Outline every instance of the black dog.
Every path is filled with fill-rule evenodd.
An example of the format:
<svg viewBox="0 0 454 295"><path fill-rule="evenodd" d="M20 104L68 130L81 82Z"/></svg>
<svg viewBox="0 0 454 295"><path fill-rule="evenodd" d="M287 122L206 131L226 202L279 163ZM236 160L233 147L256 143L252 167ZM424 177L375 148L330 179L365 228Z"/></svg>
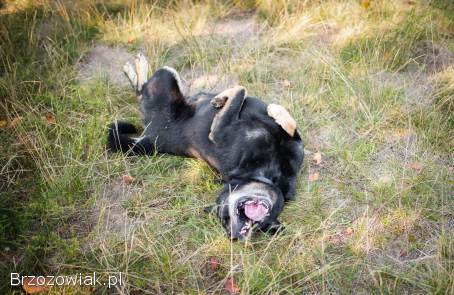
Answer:
<svg viewBox="0 0 454 295"><path fill-rule="evenodd" d="M129 137L137 131L134 126L125 122L117 122L110 125L108 139L108 145L111 150L135 154L150 154L154 151L202 159L218 171L223 177L225 184L213 207L231 239L246 238L255 227L263 231L275 231L281 227L277 218L283 209L284 201L292 199L295 192L296 177L303 160L303 145L294 120L282 106L274 104L267 105L257 98L246 96L246 90L239 86L227 90L217 95L203 92L191 97L184 97L179 76L174 69L167 67L157 70L147 82L148 65L144 56L140 53L135 60L135 68L129 62L123 67L137 93L145 129L141 138Z"/></svg>

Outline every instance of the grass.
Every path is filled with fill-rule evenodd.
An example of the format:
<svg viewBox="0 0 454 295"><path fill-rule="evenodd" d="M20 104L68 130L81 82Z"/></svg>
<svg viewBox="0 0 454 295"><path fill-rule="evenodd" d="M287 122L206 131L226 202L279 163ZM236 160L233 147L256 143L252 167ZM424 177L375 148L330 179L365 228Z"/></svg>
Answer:
<svg viewBox="0 0 454 295"><path fill-rule="evenodd" d="M9 284L9 273L56 275L97 272L103 276L120 271L128 278L122 287L108 290L106 286L53 288L48 292L73 294L96 293L206 294L223 293L225 279L232 276L243 294L359 293L376 294L452 294L454 290L454 210L452 169L454 76L453 10L448 1L434 1L424 5L416 1L372 1L367 9L357 1L186 1L79 1L75 3L43 1L7 1L0 13L0 136L0 278L1 293L21 293ZM151 71L166 64L175 67L188 80L207 75L222 77L245 86L250 94L285 105L296 118L308 153L298 183L296 200L287 204L281 218L287 229L278 236L257 235L249 244L230 243L215 217L204 214L202 209L213 202L220 187L217 174L200 161L158 154L144 158L130 158L105 152L106 125L117 118L140 122L135 98L127 86L101 75L84 82L78 81L79 64L88 62L86 57L95 43L121 47L132 54L143 50L149 58ZM205 262L214 256L221 264L211 272ZM125 185L121 175L132 175L136 180ZM315 151L323 154L320 165L313 160ZM318 173L317 181L308 181L309 174ZM249 28L244 18L253 23Z"/></svg>

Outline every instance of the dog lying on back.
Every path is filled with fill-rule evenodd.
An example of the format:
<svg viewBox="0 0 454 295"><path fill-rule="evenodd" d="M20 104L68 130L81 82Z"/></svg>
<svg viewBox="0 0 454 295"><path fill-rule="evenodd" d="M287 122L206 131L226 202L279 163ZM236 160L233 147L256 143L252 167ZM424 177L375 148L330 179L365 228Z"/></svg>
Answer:
<svg viewBox="0 0 454 295"><path fill-rule="evenodd" d="M218 94L201 92L191 97L184 96L179 75L173 68L164 67L156 71L151 78L147 80L148 64L143 54L139 54L135 60L135 65L126 63L124 70L137 94L145 128L141 138L130 137L138 131L132 124L124 122L116 122L109 125L108 146L110 150L133 154L150 154L157 152L202 159L219 172L223 178L224 186L211 210L216 213L227 233L231 239L243 239L249 236L253 229L274 232L280 228L280 223L277 218L283 209L284 202L293 199L295 192L296 178L304 157L302 141L296 129L296 122L282 106L275 104L266 105L261 99L247 96L245 88L239 86L228 89Z"/></svg>

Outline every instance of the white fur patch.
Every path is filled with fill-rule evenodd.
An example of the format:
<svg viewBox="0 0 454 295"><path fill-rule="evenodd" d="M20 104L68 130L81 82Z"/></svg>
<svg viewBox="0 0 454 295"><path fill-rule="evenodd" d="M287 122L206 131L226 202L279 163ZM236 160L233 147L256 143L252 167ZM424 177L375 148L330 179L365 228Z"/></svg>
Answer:
<svg viewBox="0 0 454 295"><path fill-rule="evenodd" d="M276 104L271 104L267 106L267 112L269 116L273 118L276 122L278 124L291 136L293 137L297 126L295 121L294 119L286 109L280 105Z"/></svg>
<svg viewBox="0 0 454 295"><path fill-rule="evenodd" d="M262 129L248 129L250 130L246 130L245 135L247 140L251 140L253 139L262 137L267 135L266 131Z"/></svg>
<svg viewBox="0 0 454 295"><path fill-rule="evenodd" d="M141 136L143 137L132 137L132 138L135 142L136 143L137 143L144 139L145 138L147 137L145 136Z"/></svg>
<svg viewBox="0 0 454 295"><path fill-rule="evenodd" d="M178 73L174 68L167 66L161 67L171 73L177 82L178 87L181 93L183 90L183 88L182 81L179 74Z"/></svg>

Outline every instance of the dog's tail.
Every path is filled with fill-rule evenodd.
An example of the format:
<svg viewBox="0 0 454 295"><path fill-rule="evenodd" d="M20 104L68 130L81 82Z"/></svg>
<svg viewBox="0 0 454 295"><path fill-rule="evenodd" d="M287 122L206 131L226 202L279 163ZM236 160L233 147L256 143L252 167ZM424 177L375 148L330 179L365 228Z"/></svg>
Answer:
<svg viewBox="0 0 454 295"><path fill-rule="evenodd" d="M129 136L138 132L134 125L126 122L117 121L110 124L108 130L108 141L107 143L108 149L114 152L121 152L129 154L138 155L142 155L149 154L153 153L153 145L149 138L145 137L135 138Z"/></svg>

